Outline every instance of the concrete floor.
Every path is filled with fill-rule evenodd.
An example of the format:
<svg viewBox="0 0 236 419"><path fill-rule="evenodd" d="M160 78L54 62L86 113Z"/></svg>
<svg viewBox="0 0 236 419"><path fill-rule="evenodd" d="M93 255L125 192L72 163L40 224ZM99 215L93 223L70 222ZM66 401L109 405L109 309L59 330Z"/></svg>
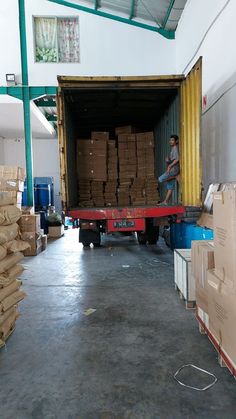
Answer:
<svg viewBox="0 0 236 419"><path fill-rule="evenodd" d="M49 244L47 251L35 257L25 259L26 270L23 277L24 289L29 296L21 305L22 317L18 320L16 329L5 348L0 351L0 419L104 419L211 418L227 419L236 417L236 382L227 370L218 366L216 353L206 337L200 335L193 311L185 309L173 286L173 255L162 242L156 246L139 246L133 237L106 238L103 248L84 250L77 240L78 231L69 230L64 237ZM193 363L216 374L219 381L214 387L203 393L184 388L174 381L173 373L185 363ZM86 316L83 311L89 308L97 309L91 316ZM194 381L195 375L185 377Z"/></svg>

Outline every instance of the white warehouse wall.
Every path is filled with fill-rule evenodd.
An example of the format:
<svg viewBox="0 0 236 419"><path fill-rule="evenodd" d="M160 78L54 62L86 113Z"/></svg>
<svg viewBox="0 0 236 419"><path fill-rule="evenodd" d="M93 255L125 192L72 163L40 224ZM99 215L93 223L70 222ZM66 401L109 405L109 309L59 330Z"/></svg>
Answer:
<svg viewBox="0 0 236 419"><path fill-rule="evenodd" d="M206 102L202 112L202 145L203 167L203 180L205 188L212 182L236 181L236 168L234 156L236 150L235 143L236 121L235 115L236 97L236 56L234 52L233 41L236 37L235 19L236 15L236 0L189 0L183 13L176 34L176 46L177 72L187 74L199 57L203 56L202 95L205 96Z"/></svg>
<svg viewBox="0 0 236 419"><path fill-rule="evenodd" d="M55 205L58 210L61 210L60 191L60 179L59 158L58 143L57 139L33 139L33 154L34 176L41 177L52 176L54 179L54 187ZM0 164L21 166L25 168L25 144L23 139L0 139Z"/></svg>
<svg viewBox="0 0 236 419"><path fill-rule="evenodd" d="M51 3L46 0L25 0L27 41L28 53L29 85L57 85L57 75L86 75L90 76L121 75L133 75L172 74L176 73L175 51L175 40L168 40L157 33L97 16L82 12L78 10ZM57 63L51 64L35 63L34 56L33 16L79 16L80 30L80 63ZM1 57L5 57L0 66L0 85L5 85L5 74L11 72L16 74L18 83L21 83L20 48L18 25L19 20L18 13L18 0L0 1L0 25L1 35L7 42L0 42L0 49Z"/></svg>

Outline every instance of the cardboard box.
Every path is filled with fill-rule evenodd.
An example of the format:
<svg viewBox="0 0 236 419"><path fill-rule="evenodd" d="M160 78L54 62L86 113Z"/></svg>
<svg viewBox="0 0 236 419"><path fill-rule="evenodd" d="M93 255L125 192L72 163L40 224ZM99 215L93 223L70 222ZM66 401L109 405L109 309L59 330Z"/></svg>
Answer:
<svg viewBox="0 0 236 419"><path fill-rule="evenodd" d="M24 192L24 182L19 180L9 180L2 178L0 178L0 191L15 191Z"/></svg>
<svg viewBox="0 0 236 419"><path fill-rule="evenodd" d="M236 283L236 190L226 190L228 191L216 192L213 196L213 213L214 235L215 261L215 270L218 277L232 288L234 288Z"/></svg>
<svg viewBox="0 0 236 419"><path fill-rule="evenodd" d="M9 180L17 180L24 181L25 179L25 171L23 168L16 166L8 166L0 165L0 178L3 178Z"/></svg>
<svg viewBox="0 0 236 419"><path fill-rule="evenodd" d="M236 317L236 293L218 278L214 270L210 270L207 274L208 284L208 297L209 319L209 330L221 348L234 365L236 365L236 335L235 331Z"/></svg>
<svg viewBox="0 0 236 419"><path fill-rule="evenodd" d="M212 270L215 266L214 261L214 245L213 241L206 242L208 241L200 240L202 241L192 241L192 248L191 252L192 258L192 273L195 279L196 283L196 303L204 312L208 313L208 295L207 272L208 270Z"/></svg>
<svg viewBox="0 0 236 419"><path fill-rule="evenodd" d="M40 214L36 214L32 215L22 215L19 221L18 222L20 229L22 233L27 232L41 233L40 232L41 227L40 224Z"/></svg>
<svg viewBox="0 0 236 419"><path fill-rule="evenodd" d="M34 213L34 207L22 206L22 215L33 215Z"/></svg>
<svg viewBox="0 0 236 419"><path fill-rule="evenodd" d="M115 129L115 135L118 136L121 134L131 134L135 132L135 128L130 125L129 126L125 126L117 127Z"/></svg>
<svg viewBox="0 0 236 419"><path fill-rule="evenodd" d="M18 208L21 207L22 199L22 192L12 191L0 191L0 206L11 205L16 205Z"/></svg>
<svg viewBox="0 0 236 419"><path fill-rule="evenodd" d="M29 243L30 247L31 248L27 249L23 252L24 254L24 256L35 256L39 254L42 250L42 244L41 235L37 233L33 232L26 232L22 233L21 239Z"/></svg>
<svg viewBox="0 0 236 419"><path fill-rule="evenodd" d="M94 140L108 141L109 139L109 132L97 132L93 131L91 134L91 139Z"/></svg>
<svg viewBox="0 0 236 419"><path fill-rule="evenodd" d="M42 251L46 250L47 246L47 236L48 235L44 234L41 236L42 246Z"/></svg>
<svg viewBox="0 0 236 419"><path fill-rule="evenodd" d="M64 235L64 225L60 225L62 226L51 227L51 225L48 229L49 237L52 238L58 238Z"/></svg>

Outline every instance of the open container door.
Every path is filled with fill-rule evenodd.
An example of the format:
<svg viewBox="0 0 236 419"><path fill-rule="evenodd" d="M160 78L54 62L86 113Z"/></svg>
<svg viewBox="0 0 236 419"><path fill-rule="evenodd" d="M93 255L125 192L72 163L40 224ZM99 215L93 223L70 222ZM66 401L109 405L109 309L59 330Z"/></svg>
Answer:
<svg viewBox="0 0 236 419"><path fill-rule="evenodd" d="M67 149L66 144L66 135L64 121L64 108L63 110L64 105L60 91L57 93L56 100L57 104L58 126L58 136L59 148L60 170L60 190L62 209L65 210L67 206L68 195L67 188L66 176L67 172L67 160L66 153Z"/></svg>
<svg viewBox="0 0 236 419"><path fill-rule="evenodd" d="M200 58L189 73L185 79L181 84L180 92L181 110L181 129L180 136L181 166L181 180L180 184L181 196L181 201L184 206L202 206L202 173L201 138L201 114L202 82L202 58Z"/></svg>

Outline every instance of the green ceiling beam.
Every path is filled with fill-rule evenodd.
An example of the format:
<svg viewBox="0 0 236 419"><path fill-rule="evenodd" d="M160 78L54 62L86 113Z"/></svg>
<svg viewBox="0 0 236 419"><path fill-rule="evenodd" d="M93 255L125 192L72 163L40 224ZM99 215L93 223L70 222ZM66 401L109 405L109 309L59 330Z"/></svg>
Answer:
<svg viewBox="0 0 236 419"><path fill-rule="evenodd" d="M90 8L80 5L76 3L71 3L70 1L62 0L47 0L50 2L58 4L67 7L75 9L95 15L106 18L123 23L124 23L137 27L156 32L160 34L168 39L174 39L175 37L175 31L170 31L150 25L135 21L131 19L122 17L117 15L115 15Z"/></svg>
<svg viewBox="0 0 236 419"><path fill-rule="evenodd" d="M0 87L0 94L3 95L8 95L18 99L23 100L23 94L22 87L15 86L9 87L5 86L3 87L4 86Z"/></svg>
<svg viewBox="0 0 236 419"><path fill-rule="evenodd" d="M129 18L130 20L133 19L134 15L135 4L135 0L131 0L130 17L129 15Z"/></svg>
<svg viewBox="0 0 236 419"><path fill-rule="evenodd" d="M29 88L30 100L36 99L42 96L47 95L55 96L57 93L57 87L55 86L35 86L31 87L27 87ZM9 86L11 87L5 86L1 86L0 89L0 94L3 95L9 95L13 97L18 99L23 100L23 88L25 87L19 86ZM52 105L47 105L50 106L56 106L56 104ZM41 105L44 106L48 106L46 105Z"/></svg>
<svg viewBox="0 0 236 419"><path fill-rule="evenodd" d="M169 6L165 16L162 24L162 28L165 29L167 22L169 18L171 12L173 8L175 1L176 0L171 0L169 4Z"/></svg>
<svg viewBox="0 0 236 419"><path fill-rule="evenodd" d="M46 100L40 99L36 102L34 103L39 107L56 107L56 101L51 99L50 100Z"/></svg>

